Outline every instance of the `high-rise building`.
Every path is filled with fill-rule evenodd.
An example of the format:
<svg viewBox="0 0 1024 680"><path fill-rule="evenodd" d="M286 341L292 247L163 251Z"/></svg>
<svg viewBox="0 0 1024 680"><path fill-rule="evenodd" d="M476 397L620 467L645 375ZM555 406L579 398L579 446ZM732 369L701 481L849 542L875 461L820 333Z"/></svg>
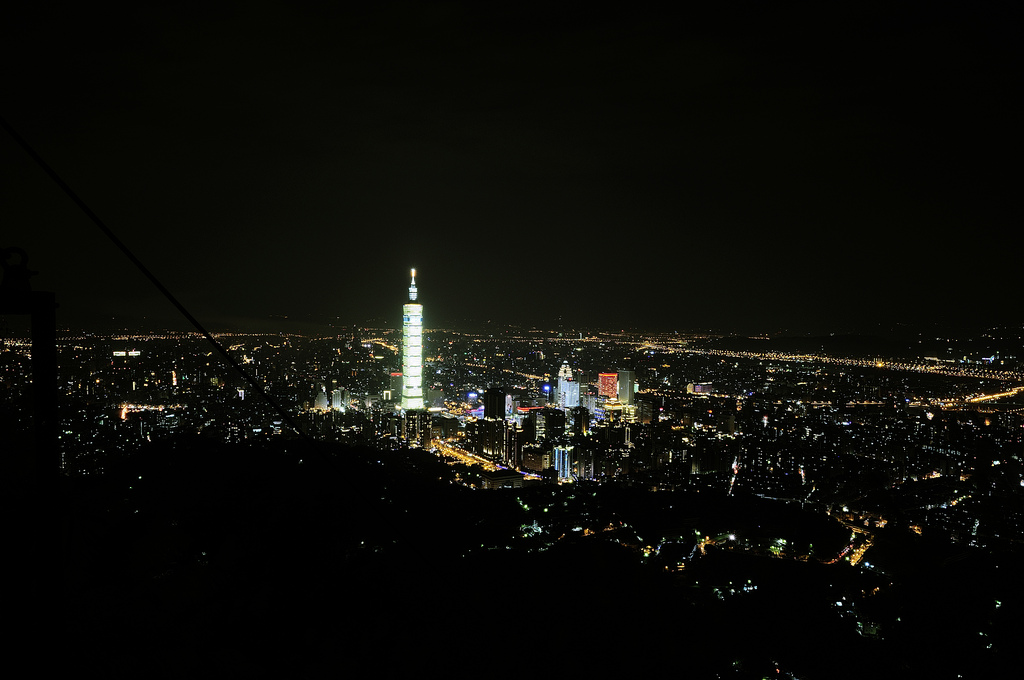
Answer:
<svg viewBox="0 0 1024 680"><path fill-rule="evenodd" d="M504 419L507 413L506 403L507 397L505 391L499 388L489 388L484 393L484 417L488 419Z"/></svg>
<svg viewBox="0 0 1024 680"><path fill-rule="evenodd" d="M543 438L550 439L556 439L561 437L565 434L566 420L566 412L553 408L544 407L546 408L535 410L530 412L529 419L532 424L532 431L534 440Z"/></svg>
<svg viewBox="0 0 1024 680"><path fill-rule="evenodd" d="M321 386L316 395L315 399L314 408L322 410L326 410L329 405L329 399L324 386Z"/></svg>
<svg viewBox="0 0 1024 680"><path fill-rule="evenodd" d="M599 395L611 399L617 398L618 373L600 373L598 377L598 385Z"/></svg>
<svg viewBox="0 0 1024 680"><path fill-rule="evenodd" d="M634 405L635 386L636 382L635 376L635 372L631 370L619 370L617 377L618 392L617 397L619 402L625 405Z"/></svg>
<svg viewBox="0 0 1024 680"><path fill-rule="evenodd" d="M580 383L573 381L566 381L560 378L559 393L559 407L565 410L571 409L580 405Z"/></svg>
<svg viewBox="0 0 1024 680"><path fill-rule="evenodd" d="M572 380L573 376L572 371L568 364L568 361L564 361L558 371L558 377L561 381L561 379Z"/></svg>
<svg viewBox="0 0 1024 680"><path fill-rule="evenodd" d="M403 343L402 348L403 356L402 367L403 383L401 404L404 411L424 409L422 382L422 373L423 349L422 344L423 322L423 305L416 302L418 295L415 279L415 269L412 269L412 280L409 290L409 301L403 307Z"/></svg>
<svg viewBox="0 0 1024 680"><path fill-rule="evenodd" d="M584 436L589 433L590 421L590 412L586 407L578 406L570 410L572 426L572 432L577 435Z"/></svg>
<svg viewBox="0 0 1024 680"><path fill-rule="evenodd" d="M580 394L579 383L575 381L567 362L564 361L558 373L558 400L559 408L565 409L569 409L579 406Z"/></svg>
<svg viewBox="0 0 1024 680"><path fill-rule="evenodd" d="M336 388L331 393L331 407L336 410L341 410L343 411L347 409L349 398L348 390L343 388Z"/></svg>
<svg viewBox="0 0 1024 680"><path fill-rule="evenodd" d="M401 421L402 431L402 438L411 444L414 443L424 447L428 446L432 438L432 421L431 414L423 410L410 410L403 413Z"/></svg>
<svg viewBox="0 0 1024 680"><path fill-rule="evenodd" d="M574 444L557 444L553 447L552 456L552 464L556 469L559 478L572 478L576 476L575 464Z"/></svg>

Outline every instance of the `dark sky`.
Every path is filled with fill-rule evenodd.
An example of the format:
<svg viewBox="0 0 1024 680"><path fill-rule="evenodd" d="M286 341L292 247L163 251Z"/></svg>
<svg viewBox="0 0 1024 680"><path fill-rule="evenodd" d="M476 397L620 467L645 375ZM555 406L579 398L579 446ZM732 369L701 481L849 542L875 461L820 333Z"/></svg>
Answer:
<svg viewBox="0 0 1024 680"><path fill-rule="evenodd" d="M4 80L0 111L195 315L212 326L277 315L355 323L377 316L398 323L410 267L416 266L429 326L488 320L547 326L556 321L602 327L868 330L897 321L1021 322L1019 181L1019 39L1010 16L991 9L907 4L892 13L852 3L819 15L732 3L716 14L594 3L366 3L359 11L322 3L241 2L233 4L56 4L7 16L3 26ZM186 325L156 291L7 136L0 133L0 243L29 250L37 289L56 290L68 325L139 319Z"/></svg>

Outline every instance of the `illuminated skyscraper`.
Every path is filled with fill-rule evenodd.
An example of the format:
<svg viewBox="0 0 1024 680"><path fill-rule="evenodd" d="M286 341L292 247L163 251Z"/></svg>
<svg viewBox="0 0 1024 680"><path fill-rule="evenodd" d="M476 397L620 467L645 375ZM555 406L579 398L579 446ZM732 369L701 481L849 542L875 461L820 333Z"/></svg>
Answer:
<svg viewBox="0 0 1024 680"><path fill-rule="evenodd" d="M599 395L603 396L610 399L614 399L617 397L618 377L618 373L600 373L598 377L599 379L598 383Z"/></svg>
<svg viewBox="0 0 1024 680"><path fill-rule="evenodd" d="M573 408L579 406L580 394L579 383L573 380L572 372L567 362L563 362L558 374L558 399L559 407L564 410Z"/></svg>
<svg viewBox="0 0 1024 680"><path fill-rule="evenodd" d="M424 407L422 383L422 358L423 306L417 302L417 289L415 281L415 269L412 269L412 280L409 290L409 301L403 307L403 372L403 383L401 403L403 410L418 410Z"/></svg>

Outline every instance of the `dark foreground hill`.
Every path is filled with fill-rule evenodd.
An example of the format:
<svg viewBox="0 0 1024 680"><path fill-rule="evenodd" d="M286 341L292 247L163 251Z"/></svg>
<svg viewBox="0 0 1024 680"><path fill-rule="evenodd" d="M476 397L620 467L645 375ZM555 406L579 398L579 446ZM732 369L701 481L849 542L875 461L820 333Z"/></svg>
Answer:
<svg viewBox="0 0 1024 680"><path fill-rule="evenodd" d="M409 673L473 676L502 671L533 674L681 674L691 677L858 677L887 668L891 654L911 642L917 647L896 666L903 677L956 677L954 670L992 671L1014 644L1008 633L1019 620L1020 591L1005 596L999 612L987 602L990 588L975 580L972 560L953 562L957 588L969 591L973 609L939 591L931 597L905 577L871 616L887 623L900 612L920 620L925 632L892 630L888 640L868 639L859 634L850 613L833 602L892 578L867 576L852 568L719 552L692 561L681 574L641 558L642 550L625 530L524 539L524 506L533 502L568 503L574 488L484 492L448 483L443 463L419 451L382 452L289 442L235 447L181 439L146 448L99 478L66 482L61 541L62 582L53 588L59 602L45 628L60 648L43 666L107 677L183 678L388 676ZM648 492L621 488L609 493L592 491L604 514L630 521ZM931 588L946 572L940 564L924 580ZM701 504L690 497L687 513Z"/></svg>

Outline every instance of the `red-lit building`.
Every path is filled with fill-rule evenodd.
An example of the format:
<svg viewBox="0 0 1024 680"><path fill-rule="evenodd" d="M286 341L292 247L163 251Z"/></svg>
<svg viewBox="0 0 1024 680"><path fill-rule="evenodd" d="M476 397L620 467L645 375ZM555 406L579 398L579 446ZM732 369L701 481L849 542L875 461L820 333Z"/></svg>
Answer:
<svg viewBox="0 0 1024 680"><path fill-rule="evenodd" d="M599 395L611 399L617 398L618 373L599 373L598 387Z"/></svg>

